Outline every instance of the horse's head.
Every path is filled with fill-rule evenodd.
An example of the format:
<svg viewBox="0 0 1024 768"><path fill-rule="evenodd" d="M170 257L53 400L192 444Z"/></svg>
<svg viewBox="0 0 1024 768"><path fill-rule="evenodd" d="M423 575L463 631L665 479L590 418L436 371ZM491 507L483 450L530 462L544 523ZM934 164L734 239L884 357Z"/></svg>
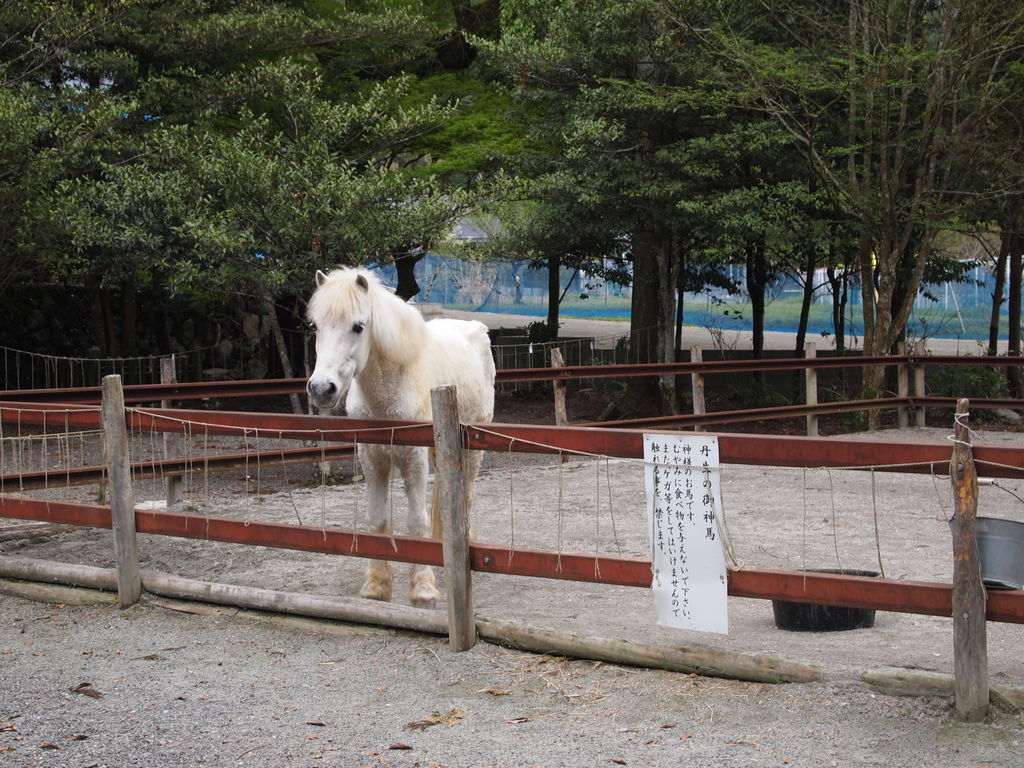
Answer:
<svg viewBox="0 0 1024 768"><path fill-rule="evenodd" d="M365 332L371 320L371 291L376 285L376 278L362 270L350 269L339 269L326 274L318 270L316 274L317 287L308 305L307 317L316 330L316 366L306 385L311 403L321 409L333 409L341 403L354 377L360 373L366 364L369 353L369 334Z"/></svg>

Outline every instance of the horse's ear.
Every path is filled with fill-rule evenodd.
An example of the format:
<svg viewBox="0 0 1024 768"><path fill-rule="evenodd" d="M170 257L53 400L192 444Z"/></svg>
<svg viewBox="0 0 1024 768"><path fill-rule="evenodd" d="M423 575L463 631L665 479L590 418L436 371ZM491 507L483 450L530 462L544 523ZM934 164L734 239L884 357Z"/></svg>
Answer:
<svg viewBox="0 0 1024 768"><path fill-rule="evenodd" d="M322 271L318 269L316 272L315 278L317 287L321 286L327 279L327 275Z"/></svg>
<svg viewBox="0 0 1024 768"><path fill-rule="evenodd" d="M358 274L355 281L356 285L365 291L369 291L369 284L365 276L361 274Z"/></svg>

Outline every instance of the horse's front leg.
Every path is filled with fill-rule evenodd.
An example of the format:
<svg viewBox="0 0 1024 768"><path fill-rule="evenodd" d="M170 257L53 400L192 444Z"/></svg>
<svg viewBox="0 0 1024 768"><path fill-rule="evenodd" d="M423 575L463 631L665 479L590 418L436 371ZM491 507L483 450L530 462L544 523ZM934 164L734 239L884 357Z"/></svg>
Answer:
<svg viewBox="0 0 1024 768"><path fill-rule="evenodd" d="M408 522L410 534L417 537L429 537L431 533L430 517L426 504L427 448L411 448L403 457L402 472L408 503ZM413 564L410 571L409 598L411 605L423 608L434 608L440 595L436 585L435 574L430 566Z"/></svg>
<svg viewBox="0 0 1024 768"><path fill-rule="evenodd" d="M391 458L386 449L375 445L359 446L360 461L363 467L367 485L367 517L370 530L376 533L391 533L391 521L388 512L388 489L391 473ZM393 568L391 562L379 560L369 560L366 575L360 593L363 598L385 601L391 601L393 589Z"/></svg>

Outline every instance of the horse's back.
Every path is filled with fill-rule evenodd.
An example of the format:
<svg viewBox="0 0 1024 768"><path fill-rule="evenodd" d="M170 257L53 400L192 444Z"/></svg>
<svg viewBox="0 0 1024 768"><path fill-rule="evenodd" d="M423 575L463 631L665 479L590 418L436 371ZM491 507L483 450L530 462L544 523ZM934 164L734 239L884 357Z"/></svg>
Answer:
<svg viewBox="0 0 1024 768"><path fill-rule="evenodd" d="M458 391L461 418L475 420L489 420L493 419L495 370L487 328L484 324L474 320L460 320L448 318L437 318L426 323L430 348L426 352L427 364L431 371L431 387L454 384Z"/></svg>

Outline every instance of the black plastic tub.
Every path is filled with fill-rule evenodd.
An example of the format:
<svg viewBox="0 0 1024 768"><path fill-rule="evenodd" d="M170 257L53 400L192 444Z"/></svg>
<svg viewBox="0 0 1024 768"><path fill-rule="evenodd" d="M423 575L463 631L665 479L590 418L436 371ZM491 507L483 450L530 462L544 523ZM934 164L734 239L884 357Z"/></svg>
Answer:
<svg viewBox="0 0 1024 768"><path fill-rule="evenodd" d="M983 580L984 584L989 587L1015 589L1024 589L1024 523L1016 521L997 518L976 517L975 530Z"/></svg>
<svg viewBox="0 0 1024 768"><path fill-rule="evenodd" d="M777 600L773 600L774 617L777 628L789 631L826 632L850 630L873 627L875 620L875 610ZM875 571L847 569L807 569L807 572L839 574L857 576L877 577L879 573Z"/></svg>

